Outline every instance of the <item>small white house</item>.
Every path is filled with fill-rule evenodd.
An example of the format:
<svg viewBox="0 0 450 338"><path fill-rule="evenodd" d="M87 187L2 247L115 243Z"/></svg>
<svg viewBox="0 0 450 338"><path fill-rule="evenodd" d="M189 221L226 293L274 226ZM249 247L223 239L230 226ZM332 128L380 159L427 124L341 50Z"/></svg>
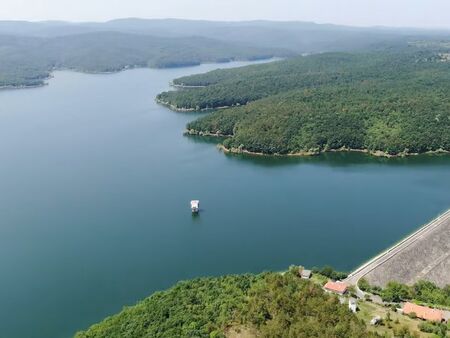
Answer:
<svg viewBox="0 0 450 338"><path fill-rule="evenodd" d="M350 298L348 302L349 310L353 312L354 313L356 313L357 309L357 300L353 298Z"/></svg>
<svg viewBox="0 0 450 338"><path fill-rule="evenodd" d="M190 203L191 209L193 213L198 213L199 211L199 200L192 200Z"/></svg>
<svg viewBox="0 0 450 338"><path fill-rule="evenodd" d="M300 273L301 278L306 279L310 279L312 274L311 270L303 269L302 269Z"/></svg>

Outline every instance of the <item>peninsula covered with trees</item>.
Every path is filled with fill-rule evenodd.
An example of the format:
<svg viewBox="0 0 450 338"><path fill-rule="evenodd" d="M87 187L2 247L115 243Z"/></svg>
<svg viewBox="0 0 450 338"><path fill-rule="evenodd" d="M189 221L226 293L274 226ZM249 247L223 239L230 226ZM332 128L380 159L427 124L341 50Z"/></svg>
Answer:
<svg viewBox="0 0 450 338"><path fill-rule="evenodd" d="M357 297L355 287L348 287L348 291L344 296L325 292L323 286L329 280L344 278L346 274L335 271L331 267L313 268L312 278L308 279L300 278L304 267L291 266L287 272L267 272L259 274L228 275L220 277L199 278L180 282L166 291L157 292L134 306L126 307L119 313L108 318L84 331L78 332L74 338L155 337L295 337L334 337L338 338L393 337L411 338L418 337L445 337L448 330L446 324L423 321L396 313L401 303L406 300L433 305L448 305L450 300L449 286L441 289L429 282L419 281L410 287L392 281L385 289L371 287L363 278L358 286L367 293L364 298L358 300L358 309L355 313L349 310L348 301ZM386 302L382 304L373 303L372 294L380 294ZM375 326L369 322L381 313L380 322Z"/></svg>
<svg viewBox="0 0 450 338"><path fill-rule="evenodd" d="M402 47L369 52L347 53L325 53L299 57L283 61L228 70L218 70L203 74L176 79L173 84L190 88L162 93L157 97L158 101L180 110L197 110L223 108L188 124L187 129L189 134L228 136L223 143L224 149L235 152L245 152L265 154L315 154L326 151L349 150L367 151L373 154L390 156L430 152L448 152L450 147L450 63L446 58L450 46L445 42L421 42Z"/></svg>
<svg viewBox="0 0 450 338"><path fill-rule="evenodd" d="M165 292L158 292L134 306L126 308L119 314L108 318L84 332L78 332L76 338L110 337L225 337L225 333L231 329L255 332L264 337L361 337L376 337L376 335L368 332L364 323L348 310L347 306L340 303L337 297L326 294L319 285L307 280L302 280L294 273L265 273L257 275L234 275L210 278L203 278L182 282Z"/></svg>

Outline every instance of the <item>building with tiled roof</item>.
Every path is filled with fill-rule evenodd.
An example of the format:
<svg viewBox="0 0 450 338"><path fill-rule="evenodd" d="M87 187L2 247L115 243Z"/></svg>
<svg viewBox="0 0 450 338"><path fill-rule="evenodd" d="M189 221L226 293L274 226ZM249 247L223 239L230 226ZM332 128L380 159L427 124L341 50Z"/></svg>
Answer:
<svg viewBox="0 0 450 338"><path fill-rule="evenodd" d="M419 318L424 319L424 320L440 322L444 321L444 315L443 311L435 309L430 308L425 306L422 306L407 302L406 304L405 302L403 309L403 313L407 315L414 313L418 319Z"/></svg>
<svg viewBox="0 0 450 338"><path fill-rule="evenodd" d="M341 295L345 294L347 290L347 286L346 284L342 282L338 282L328 281L325 285L324 287L325 291L336 293Z"/></svg>

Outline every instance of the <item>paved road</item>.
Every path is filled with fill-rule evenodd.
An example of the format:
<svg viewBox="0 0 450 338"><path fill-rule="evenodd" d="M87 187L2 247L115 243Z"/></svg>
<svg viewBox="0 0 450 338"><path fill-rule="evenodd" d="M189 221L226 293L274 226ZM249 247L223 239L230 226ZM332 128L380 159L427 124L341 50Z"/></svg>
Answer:
<svg viewBox="0 0 450 338"><path fill-rule="evenodd" d="M356 285L360 278L364 277L370 272L382 264L388 261L403 250L407 248L418 240L422 238L428 234L428 233L450 221L450 209L444 213L439 216L429 223L425 225L421 228L397 244L385 251L378 255L368 262L364 264L349 275L344 281L345 282L350 285Z"/></svg>

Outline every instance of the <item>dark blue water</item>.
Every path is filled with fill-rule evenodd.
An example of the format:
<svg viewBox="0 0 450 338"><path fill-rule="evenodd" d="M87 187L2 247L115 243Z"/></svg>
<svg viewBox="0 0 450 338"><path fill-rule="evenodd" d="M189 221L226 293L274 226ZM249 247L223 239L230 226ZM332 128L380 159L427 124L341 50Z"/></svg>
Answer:
<svg viewBox="0 0 450 338"><path fill-rule="evenodd" d="M217 65L205 65L198 67L170 70L134 70L112 75L88 75L58 71L49 86L43 88L0 92L0 337L66 337L160 289L167 288L178 280L199 276L285 269L291 264L311 266L329 264L348 271L400 239L450 206L450 156L423 156L404 159L379 159L360 154L331 154L308 158L278 158L226 156L217 150L214 144L199 138L189 138L182 135L186 122L199 115L175 113L155 104L154 98L175 77L214 69ZM193 198L201 200L202 211L198 217L192 217L188 203Z"/></svg>

